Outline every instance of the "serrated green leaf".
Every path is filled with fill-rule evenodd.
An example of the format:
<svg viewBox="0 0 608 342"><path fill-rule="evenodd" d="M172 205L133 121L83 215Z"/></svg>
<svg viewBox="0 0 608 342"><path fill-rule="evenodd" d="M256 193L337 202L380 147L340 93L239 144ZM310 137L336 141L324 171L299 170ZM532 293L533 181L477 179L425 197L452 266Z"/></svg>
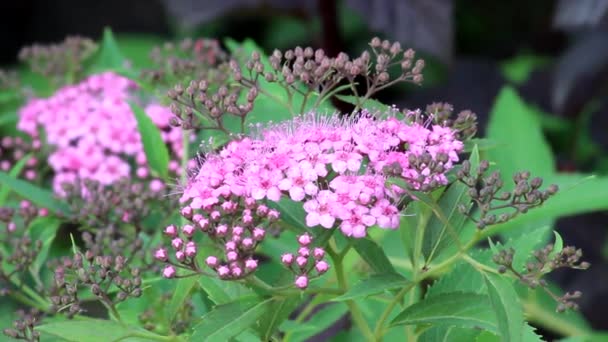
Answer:
<svg viewBox="0 0 608 342"><path fill-rule="evenodd" d="M347 292L340 296L333 299L333 301L341 301L364 297L380 293L384 291L405 287L411 284L411 282L399 274L393 273L386 273L382 274L375 274L367 278L360 281L350 288Z"/></svg>
<svg viewBox="0 0 608 342"><path fill-rule="evenodd" d="M362 239L353 239L353 246L356 251L363 259L372 269L375 273L382 274L393 273L397 273L392 264L389 260L384 251L377 243L367 237Z"/></svg>
<svg viewBox="0 0 608 342"><path fill-rule="evenodd" d="M434 297L443 294L459 291L471 293L476 293L480 294L485 292L485 287L482 275L473 267L469 263L461 262L454 266L452 270L440 278L430 287L428 289L426 293L426 298Z"/></svg>
<svg viewBox="0 0 608 342"><path fill-rule="evenodd" d="M61 338L65 341L76 342L86 341L89 342L98 342L119 341L131 337L140 337L145 339L147 337L152 340L158 339L161 336L151 332L122 324L117 322L107 320L95 319L88 319L86 320L77 320L61 321L44 324L36 327L38 331Z"/></svg>
<svg viewBox="0 0 608 342"><path fill-rule="evenodd" d="M425 331L418 337L417 341L422 342L441 342L464 341L474 341L481 332L481 331L475 329L455 327L453 326L435 326L430 328Z"/></svg>
<svg viewBox="0 0 608 342"><path fill-rule="evenodd" d="M509 281L503 277L494 274L484 273L484 277L487 288L490 301L494 310L499 331L503 340L516 342L523 341L523 334L524 316L522 307L519 301L518 295Z"/></svg>
<svg viewBox="0 0 608 342"><path fill-rule="evenodd" d="M261 302L259 298L246 298L241 300L220 305L216 307L211 311L203 316L200 323L194 326L191 341L215 341L222 342L227 341L231 338L238 335L243 331L256 323L262 314L266 312L270 306L272 299L262 300Z"/></svg>
<svg viewBox="0 0 608 342"><path fill-rule="evenodd" d="M190 296L191 291L197 286L198 282L198 277L194 276L195 277L188 277L177 279L176 283L177 283L167 309L167 317L170 322L174 320L176 316L179 311L183 306L186 301Z"/></svg>
<svg viewBox="0 0 608 342"><path fill-rule="evenodd" d="M57 213L68 214L69 210L68 206L63 202L56 199L50 191L38 187L28 182L14 178L4 172L0 172L0 182L3 186L9 188L16 193L32 202L40 207L46 208L53 212Z"/></svg>
<svg viewBox="0 0 608 342"><path fill-rule="evenodd" d="M141 107L133 103L129 104L136 118L139 132L148 164L153 172L157 175L166 180L168 176L169 153L166 145L162 139L159 129Z"/></svg>
<svg viewBox="0 0 608 342"><path fill-rule="evenodd" d="M550 227L547 226L543 227L539 227L536 229L528 230L525 234L518 237L518 238L507 241L504 247L511 247L515 250L515 254L513 258L513 267L518 271L522 271L525 267L526 263L532 256L533 251L544 246L547 230L550 230Z"/></svg>
<svg viewBox="0 0 608 342"><path fill-rule="evenodd" d="M370 113L374 114L378 113L383 114L388 112L392 108L385 104L384 104L377 100L373 99L368 99L361 105L361 109L367 109ZM350 104L357 105L359 104L359 100L363 99L352 95L337 95L336 97L341 100Z"/></svg>
<svg viewBox="0 0 608 342"><path fill-rule="evenodd" d="M213 277L202 276L198 278L198 283L207 294L210 300L217 304L223 304L234 301L238 298L251 295L253 292L239 283L221 280Z"/></svg>
<svg viewBox="0 0 608 342"><path fill-rule="evenodd" d="M390 325L412 325L427 324L455 326L486 329L493 332L497 332L497 325L492 311L492 307L487 296L473 293L454 292L439 295L411 305L394 318Z"/></svg>

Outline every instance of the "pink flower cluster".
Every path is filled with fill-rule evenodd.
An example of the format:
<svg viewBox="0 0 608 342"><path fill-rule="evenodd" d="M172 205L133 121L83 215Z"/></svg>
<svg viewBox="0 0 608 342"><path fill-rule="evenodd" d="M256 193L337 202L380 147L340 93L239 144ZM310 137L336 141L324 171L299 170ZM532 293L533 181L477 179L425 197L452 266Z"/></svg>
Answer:
<svg viewBox="0 0 608 342"><path fill-rule="evenodd" d="M256 138L244 138L231 142L220 152L207 155L196 175L185 185L181 200L189 210L200 211L206 219L218 207L230 207L244 217L243 203L277 202L283 198L302 203L306 214L306 223L308 227L321 226L328 229L338 226L344 235L358 238L365 237L370 226L394 229L399 226L399 211L395 204L407 190L386 185L387 177L383 171L388 167L399 170L399 174L412 189L419 189L426 184L447 184L445 173L459 160L458 153L464 148L451 128L438 125L427 126L398 119L390 115L384 118L375 117L362 112L358 119L348 120L336 116L320 117L312 114L261 130ZM433 168L419 160L427 160L433 163Z"/></svg>
<svg viewBox="0 0 608 342"><path fill-rule="evenodd" d="M18 128L32 137L34 144L45 143L53 147L48 162L55 174L53 182L55 193L63 194L61 184L65 182L72 183L77 179L85 180L90 179L105 184L111 184L122 178L135 176L140 179L147 179L151 176L135 118L128 101L136 100L136 85L133 81L111 72L91 76L80 83L61 88L50 98L32 100L20 110ZM169 109L155 104L151 104L145 107L145 111L156 125L161 129L163 139L170 147L175 159L170 163L170 169L177 174L182 151L182 135L180 130L169 126L169 120L172 115ZM135 161L134 168L130 162L131 159ZM40 129L44 130L44 135L40 135ZM43 136L47 141L40 141Z"/></svg>
<svg viewBox="0 0 608 342"><path fill-rule="evenodd" d="M325 249L318 247L311 248L311 244L314 239L308 234L306 233L297 237L299 246L297 255L289 253L283 254L281 257L281 262L295 274L295 278L294 282L295 286L301 289L307 289L311 273L313 268L319 276L323 274L329 269L329 264L323 260L325 256Z"/></svg>

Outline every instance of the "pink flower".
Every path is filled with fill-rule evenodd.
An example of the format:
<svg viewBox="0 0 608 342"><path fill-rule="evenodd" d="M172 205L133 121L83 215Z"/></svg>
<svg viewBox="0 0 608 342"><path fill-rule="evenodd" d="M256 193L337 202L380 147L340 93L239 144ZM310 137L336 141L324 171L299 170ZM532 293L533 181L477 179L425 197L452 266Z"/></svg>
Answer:
<svg viewBox="0 0 608 342"><path fill-rule="evenodd" d="M293 263L294 259L294 255L290 253L286 253L281 256L281 261L284 265L289 266Z"/></svg>
<svg viewBox="0 0 608 342"><path fill-rule="evenodd" d="M190 225L191 224L187 224L183 226L182 229L183 234L189 237L191 237L193 234L195 230L194 226Z"/></svg>
<svg viewBox="0 0 608 342"><path fill-rule="evenodd" d="M336 202L336 195L330 191L326 190L323 190L318 193L316 197L304 203L303 208L307 212L306 221L306 226L313 227L319 225L327 229L332 228L335 222L335 218L333 215L333 206Z"/></svg>
<svg viewBox="0 0 608 342"><path fill-rule="evenodd" d="M298 243L303 246L307 246L312 242L312 238L309 234L305 233L305 234L299 236L298 239Z"/></svg>
<svg viewBox="0 0 608 342"><path fill-rule="evenodd" d="M257 176L252 187L251 193L251 197L257 200L261 200L267 198L272 201L277 202L279 201L281 196L281 192L277 185L279 179L281 178L280 173L276 172L271 172L266 170L262 170Z"/></svg>
<svg viewBox="0 0 608 342"><path fill-rule="evenodd" d="M165 267L162 272L163 277L168 278L172 278L175 276L176 272L175 268L172 266L169 265Z"/></svg>
<svg viewBox="0 0 608 342"><path fill-rule="evenodd" d="M175 238L171 241L171 245L172 245L175 250L176 248L176 250L181 248L183 244L183 240L180 238Z"/></svg>
<svg viewBox="0 0 608 342"><path fill-rule="evenodd" d="M320 275L326 272L329 268L329 267L328 263L322 260L321 261L317 261L315 265L315 268L319 275Z"/></svg>
<svg viewBox="0 0 608 342"><path fill-rule="evenodd" d="M217 272L220 278L225 278L230 274L230 270L227 266L223 265L217 268Z"/></svg>
<svg viewBox="0 0 608 342"><path fill-rule="evenodd" d="M319 260L325 257L325 253L324 249L317 247L313 249L313 255L315 259Z"/></svg>
<svg viewBox="0 0 608 342"><path fill-rule="evenodd" d="M308 286L308 277L305 275L299 275L301 276L297 276L294 282L295 286L301 289L306 289Z"/></svg>
<svg viewBox="0 0 608 342"><path fill-rule="evenodd" d="M217 257L213 256L210 256L206 258L206 263L209 267L214 268L218 265L219 261Z"/></svg>
<svg viewBox="0 0 608 342"><path fill-rule="evenodd" d="M191 257L190 258L195 256L197 252L196 244L192 241L191 241L186 244L185 253L187 257Z"/></svg>
<svg viewBox="0 0 608 342"><path fill-rule="evenodd" d="M161 248L157 250L156 250L154 254L155 259L159 260L160 261L165 261L169 258L168 257L166 249L162 248Z"/></svg>
<svg viewBox="0 0 608 342"><path fill-rule="evenodd" d="M177 234L177 229L175 225L170 225L166 227L164 231L165 234L171 237L175 237Z"/></svg>
<svg viewBox="0 0 608 342"><path fill-rule="evenodd" d="M245 268L250 271L251 271L255 270L258 266L258 261L250 258L250 259L245 260Z"/></svg>

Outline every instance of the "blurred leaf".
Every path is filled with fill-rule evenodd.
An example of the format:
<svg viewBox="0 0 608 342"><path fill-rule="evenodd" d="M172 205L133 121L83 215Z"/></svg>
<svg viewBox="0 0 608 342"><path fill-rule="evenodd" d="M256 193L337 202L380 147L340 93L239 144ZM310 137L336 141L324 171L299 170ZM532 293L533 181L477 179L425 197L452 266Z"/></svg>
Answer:
<svg viewBox="0 0 608 342"><path fill-rule="evenodd" d="M137 123L148 165L155 174L166 180L168 176L169 153L166 145L162 139L159 129L141 107L133 103L129 104L135 116Z"/></svg>
<svg viewBox="0 0 608 342"><path fill-rule="evenodd" d="M454 341L476 341L477 336L483 332L475 329L464 328L453 326L433 326L425 331L418 337L417 341L421 342Z"/></svg>
<svg viewBox="0 0 608 342"><path fill-rule="evenodd" d="M29 235L32 241L42 241L42 246L35 260L30 267L33 274L38 277L43 266L48 261L47 258L51 246L61 222L58 218L46 216L48 217L38 217L31 222L28 227Z"/></svg>
<svg viewBox="0 0 608 342"><path fill-rule="evenodd" d="M38 187L28 182L14 178L4 172L0 172L0 183L9 188L16 193L32 202L40 207L49 209L50 211L67 215L69 212L69 208L65 203L54 198L53 194L49 191Z"/></svg>
<svg viewBox="0 0 608 342"><path fill-rule="evenodd" d="M556 7L553 22L553 26L560 29L572 31L579 31L583 28L593 27L601 23L605 19L608 12L608 2L601 0L581 0L577 1L559 0Z"/></svg>
<svg viewBox="0 0 608 342"><path fill-rule="evenodd" d="M19 175L25 167L31 156L28 154L16 162L11 169L8 174L11 178L17 179ZM11 188L7 186L0 188L0 206L4 206L5 203L10 193Z"/></svg>
<svg viewBox="0 0 608 342"><path fill-rule="evenodd" d="M262 341L271 341L273 335L281 324L287 319L291 313L295 310L302 300L301 300L300 296L290 296L285 298L275 298L270 305L268 311L268 315L261 320L259 330Z"/></svg>
<svg viewBox="0 0 608 342"><path fill-rule="evenodd" d="M391 325L417 325L424 324L443 325L476 328L480 328L494 332L497 332L497 325L492 311L492 307L487 296L473 293L456 292L435 296L409 306L396 317L392 320Z"/></svg>
<svg viewBox="0 0 608 342"><path fill-rule="evenodd" d="M119 70L124 69L124 63L126 59L120 49L114 37L112 30L106 27L104 30L102 39L98 50L92 58L89 74L111 70Z"/></svg>
<svg viewBox="0 0 608 342"><path fill-rule="evenodd" d="M287 223L287 227L291 230L299 234L301 234L309 231L309 230L305 223L306 212L304 210L301 203L292 200L288 198L281 198L279 202L273 202L269 203L269 207L276 209L280 212L280 217L281 221Z"/></svg>
<svg viewBox="0 0 608 342"><path fill-rule="evenodd" d="M527 81L532 72L537 69L545 66L550 63L551 59L547 57L527 54L523 54L502 63L501 68L503 76L515 84L521 84Z"/></svg>
<svg viewBox="0 0 608 342"><path fill-rule="evenodd" d="M411 284L411 282L399 274L393 273L386 273L382 274L374 274L367 278L363 279L353 286L344 294L331 300L333 301L343 301L376 294L389 290L406 287Z"/></svg>
<svg viewBox="0 0 608 342"><path fill-rule="evenodd" d="M511 281L504 277L494 274L484 273L485 282L487 287L490 300L495 313L500 335L504 341L523 341L523 336L524 314L517 294L511 284Z"/></svg>
<svg viewBox="0 0 608 342"><path fill-rule="evenodd" d="M368 99L361 105L362 109L367 109L370 113L375 114L377 113L382 114L386 113L392 108L388 105L384 104L377 100L373 99ZM337 95L336 97L341 100L345 102L357 106L359 98L352 95Z"/></svg>
<svg viewBox="0 0 608 342"><path fill-rule="evenodd" d="M361 239L353 239L353 247L357 252L370 267L377 273L381 274L392 273L396 273L396 271L381 247L372 240L368 238L363 238Z"/></svg>
<svg viewBox="0 0 608 342"><path fill-rule="evenodd" d="M9 125L16 125L16 124L18 120L18 116L16 111L11 111L7 112L4 112L0 113L0 126Z"/></svg>
<svg viewBox="0 0 608 342"><path fill-rule="evenodd" d="M261 302L259 298L245 298L240 300L217 306L211 311L203 316L200 323L193 327L193 333L190 338L192 341L213 341L224 342L237 335L255 323L267 310L270 306L272 299L262 300Z"/></svg>

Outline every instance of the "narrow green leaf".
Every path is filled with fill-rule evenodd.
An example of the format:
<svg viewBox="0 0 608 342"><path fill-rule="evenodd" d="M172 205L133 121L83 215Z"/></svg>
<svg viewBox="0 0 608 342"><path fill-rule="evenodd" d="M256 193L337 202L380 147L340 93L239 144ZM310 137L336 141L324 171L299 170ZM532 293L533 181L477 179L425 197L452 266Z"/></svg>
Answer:
<svg viewBox="0 0 608 342"><path fill-rule="evenodd" d="M554 258L557 254L561 252L563 248L563 240L560 234L556 231L554 231L555 239L555 240L552 251L551 252L549 255L549 259L550 259Z"/></svg>
<svg viewBox="0 0 608 342"><path fill-rule="evenodd" d="M300 296L292 296L284 298L275 298L270 305L268 311L268 315L261 320L259 330L262 341L271 341L273 334L277 331L278 327L282 324L297 307L302 300Z"/></svg>
<svg viewBox="0 0 608 342"><path fill-rule="evenodd" d="M167 147L163 141L160 132L158 128L144 111L142 108L133 103L130 103L131 108L136 118L147 161L152 171L162 178L166 180L168 175L169 153Z"/></svg>
<svg viewBox="0 0 608 342"><path fill-rule="evenodd" d="M385 273L383 274L375 274L367 278L360 281L349 289L346 293L333 299L333 301L342 301L377 294L387 290L402 288L412 283L401 275L394 273Z"/></svg>
<svg viewBox="0 0 608 342"><path fill-rule="evenodd" d="M11 169L8 174L11 177L17 179L29 160L31 155L28 154L15 163L15 164ZM9 186L0 188L0 206L4 205L10 193L11 188Z"/></svg>
<svg viewBox="0 0 608 342"><path fill-rule="evenodd" d="M353 247L357 252L369 266L373 269L375 273L383 274L390 273L397 273L392 264L389 260L384 251L376 242L367 238L362 239L353 239Z"/></svg>
<svg viewBox="0 0 608 342"><path fill-rule="evenodd" d="M417 303L410 306L400 313L391 323L393 326L398 325L413 325L426 324L445 325L485 329L493 332L497 332L497 325L492 311L492 307L487 296L473 293L455 292L436 296Z"/></svg>
<svg viewBox="0 0 608 342"><path fill-rule="evenodd" d="M192 341L215 341L222 342L227 341L231 338L238 335L247 328L255 324L262 314L266 312L270 306L272 299L261 301L257 298L247 298L238 301L220 305L202 317L201 322L193 328Z"/></svg>
<svg viewBox="0 0 608 342"><path fill-rule="evenodd" d="M4 172L0 172L0 183L5 187L9 188L16 193L34 203L40 207L46 208L53 212L57 213L68 214L69 210L68 206L63 202L56 199L50 191L38 187L28 182L12 177Z"/></svg>
<svg viewBox="0 0 608 342"><path fill-rule="evenodd" d="M60 220L54 217L38 217L31 222L28 227L30 237L34 241L41 241L42 245L40 251L39 251L35 260L31 265L31 272L37 277L39 274L42 267L47 261L47 257L52 243L55 238L56 234L61 222Z"/></svg>
<svg viewBox="0 0 608 342"><path fill-rule="evenodd" d="M511 283L504 278L495 274L484 273L485 282L488 289L489 298L495 313L498 327L501 336L504 341L514 341L512 342L522 341L523 335L524 319L523 310L516 292Z"/></svg>
<svg viewBox="0 0 608 342"><path fill-rule="evenodd" d="M179 311L183 306L186 301L190 296L190 294L194 287L198 284L197 279L199 277L191 277L181 278L177 280L177 283L170 302L167 308L167 316L169 321L173 321Z"/></svg>
<svg viewBox="0 0 608 342"><path fill-rule="evenodd" d="M88 342L102 342L123 340L129 337L136 337L147 338L150 340L156 340L163 337L143 329L139 329L116 322L107 320L95 319L88 319L86 320L75 320L61 321L44 324L36 327L38 331L61 338L66 341L75 342L87 341Z"/></svg>
<svg viewBox="0 0 608 342"><path fill-rule="evenodd" d="M109 28L105 28L103 34L99 49L92 60L92 64L90 69L90 73L111 70L120 70L124 69L124 63L126 59L122 53L114 37L112 30Z"/></svg>

